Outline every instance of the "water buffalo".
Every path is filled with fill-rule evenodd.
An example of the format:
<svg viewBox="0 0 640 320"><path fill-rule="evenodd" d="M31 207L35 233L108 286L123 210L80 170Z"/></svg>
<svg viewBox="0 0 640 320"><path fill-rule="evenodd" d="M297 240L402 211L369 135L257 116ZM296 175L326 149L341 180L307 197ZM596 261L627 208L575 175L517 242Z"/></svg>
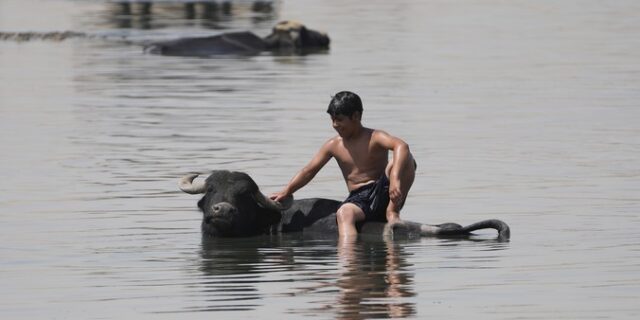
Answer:
<svg viewBox="0 0 640 320"><path fill-rule="evenodd" d="M235 32L206 37L183 38L169 41L153 43L144 47L144 51L148 53L175 56L186 56L203 57L221 55L254 55L264 51L270 51L280 54L299 54L329 49L330 40L326 34L306 28L303 24L291 21L282 21L275 25L271 34L262 39L251 32Z"/></svg>
<svg viewBox="0 0 640 320"><path fill-rule="evenodd" d="M335 213L340 205L339 201L317 198L295 200L289 199L283 203L275 202L263 194L250 176L245 173L221 170L213 171L205 181L193 181L199 174L190 174L180 178L179 189L190 194L205 194L198 204L203 213L202 230L203 234L216 237L243 237L282 232L305 232L337 235L338 230ZM385 231L394 235L419 236L436 236L443 237L470 235L472 231L488 228L495 229L500 240L508 240L510 236L509 225L499 220L486 220L464 227L455 223L431 225L407 221L401 224L394 225L392 229L386 228L383 222L367 222L359 224L358 228L361 233L382 235Z"/></svg>

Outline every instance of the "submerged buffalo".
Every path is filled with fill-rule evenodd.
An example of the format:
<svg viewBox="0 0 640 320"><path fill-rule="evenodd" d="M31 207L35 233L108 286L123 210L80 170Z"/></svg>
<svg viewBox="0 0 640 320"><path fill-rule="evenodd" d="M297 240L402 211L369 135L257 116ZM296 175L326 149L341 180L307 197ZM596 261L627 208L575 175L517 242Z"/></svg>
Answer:
<svg viewBox="0 0 640 320"><path fill-rule="evenodd" d="M270 51L281 54L300 54L317 51L328 50L330 41L329 37L324 33L306 28L303 24L292 21L281 21L272 29L272 33L263 39L251 32L235 32L207 37L184 38L168 41L153 43L144 47L144 51L148 53L175 56L188 56L203 57L219 55L254 55L264 51Z"/></svg>
<svg viewBox="0 0 640 320"><path fill-rule="evenodd" d="M244 237L282 232L306 232L338 235L338 231L335 213L340 205L340 201L318 198L295 200L289 199L283 203L279 203L262 194L254 180L246 173L222 170L212 172L205 181L193 181L200 174L190 174L180 178L179 187L183 192L191 194L205 194L198 204L203 213L202 232L206 235L217 237ZM472 231L489 228L498 231L498 240L508 240L510 236L509 225L499 220L486 220L464 227L455 223L431 225L407 221L393 226L393 230L386 230L394 235L421 236L437 236L442 237L471 235ZM360 233L382 235L385 229L385 222L362 222L358 226Z"/></svg>

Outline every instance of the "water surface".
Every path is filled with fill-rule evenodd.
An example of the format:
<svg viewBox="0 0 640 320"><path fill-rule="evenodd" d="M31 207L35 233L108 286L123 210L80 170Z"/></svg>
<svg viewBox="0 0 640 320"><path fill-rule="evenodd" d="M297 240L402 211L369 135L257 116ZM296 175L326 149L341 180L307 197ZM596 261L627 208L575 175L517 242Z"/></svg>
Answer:
<svg viewBox="0 0 640 320"><path fill-rule="evenodd" d="M290 318L311 317L329 319L473 317L483 319L635 319L639 316L640 272L640 167L637 160L640 153L640 42L637 37L639 4L635 1L439 1L276 1L272 12L253 12L248 1L237 1L232 12L190 19L178 5L158 5L151 17L124 13L103 1L40 0L7 0L0 2L0 32L73 30L105 38L0 43L0 316L9 319L62 318ZM402 218L428 223L456 222L466 224L489 218L500 218L512 226L512 241L500 244L488 230L465 240L429 239L391 242L373 238L339 245L335 239L315 239L298 235L226 240L201 239L196 197L178 192L176 182L183 173L219 169L240 170L249 173L266 193L278 191L333 133L325 110L331 95L343 89L356 91L364 99L364 125L381 128L408 141L420 166ZM267 55L205 59L143 55L142 44L148 41L248 29L263 37L278 20L295 19L331 35L331 51L325 54L288 57ZM296 197L344 198L347 192L336 165L332 162Z"/></svg>

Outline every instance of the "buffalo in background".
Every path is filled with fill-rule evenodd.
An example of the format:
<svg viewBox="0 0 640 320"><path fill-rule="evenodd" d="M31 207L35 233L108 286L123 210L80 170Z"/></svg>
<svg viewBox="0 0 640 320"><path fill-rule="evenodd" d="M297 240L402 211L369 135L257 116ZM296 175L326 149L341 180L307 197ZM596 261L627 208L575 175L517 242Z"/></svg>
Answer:
<svg viewBox="0 0 640 320"><path fill-rule="evenodd" d="M329 48L330 38L324 33L309 29L301 23L293 21L282 21L275 25L268 36L262 38L249 31L224 33L219 35L204 37L182 38L174 40L153 43L145 46L144 51L148 53L175 56L182 56L205 57L219 55L255 55L265 51L269 51L280 54L302 54L325 50Z"/></svg>
<svg viewBox="0 0 640 320"><path fill-rule="evenodd" d="M34 40L61 41L74 38L99 39L143 46L145 53L173 56L198 57L212 57L222 55L256 55L267 52L277 55L301 55L311 53L325 52L329 49L330 39L326 33L310 29L300 22L292 21L281 21L274 26L268 36L261 37L249 31L227 32L210 36L186 37L169 40L132 40L126 35L119 33L89 33L76 31L20 32L0 32L0 40L21 42ZM239 5L233 6L228 0L221 3L214 1L189 1L178 4L148 1L129 1L123 0L110 3L113 7L100 15L104 20L96 23L112 28L121 29L141 29L145 30L170 27L177 23L176 27L190 26L194 24L200 25L204 28L219 29L224 28L218 22L231 20L234 14L249 10L257 15L257 21L275 19L272 1L254 1L249 8ZM174 13L183 10L183 19L173 16L165 17L163 13ZM171 20L173 24L166 25Z"/></svg>

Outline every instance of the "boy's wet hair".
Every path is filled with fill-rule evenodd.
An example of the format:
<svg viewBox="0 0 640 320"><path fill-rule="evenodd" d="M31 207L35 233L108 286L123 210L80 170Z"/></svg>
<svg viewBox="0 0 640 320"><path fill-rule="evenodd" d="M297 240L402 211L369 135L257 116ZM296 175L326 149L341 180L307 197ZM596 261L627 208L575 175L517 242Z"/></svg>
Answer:
<svg viewBox="0 0 640 320"><path fill-rule="evenodd" d="M352 92L346 91L341 91L334 95L331 100L327 109L327 113L334 117L338 115L344 115L350 117L356 112L360 112L361 115L363 111L362 103L360 97L356 94Z"/></svg>

